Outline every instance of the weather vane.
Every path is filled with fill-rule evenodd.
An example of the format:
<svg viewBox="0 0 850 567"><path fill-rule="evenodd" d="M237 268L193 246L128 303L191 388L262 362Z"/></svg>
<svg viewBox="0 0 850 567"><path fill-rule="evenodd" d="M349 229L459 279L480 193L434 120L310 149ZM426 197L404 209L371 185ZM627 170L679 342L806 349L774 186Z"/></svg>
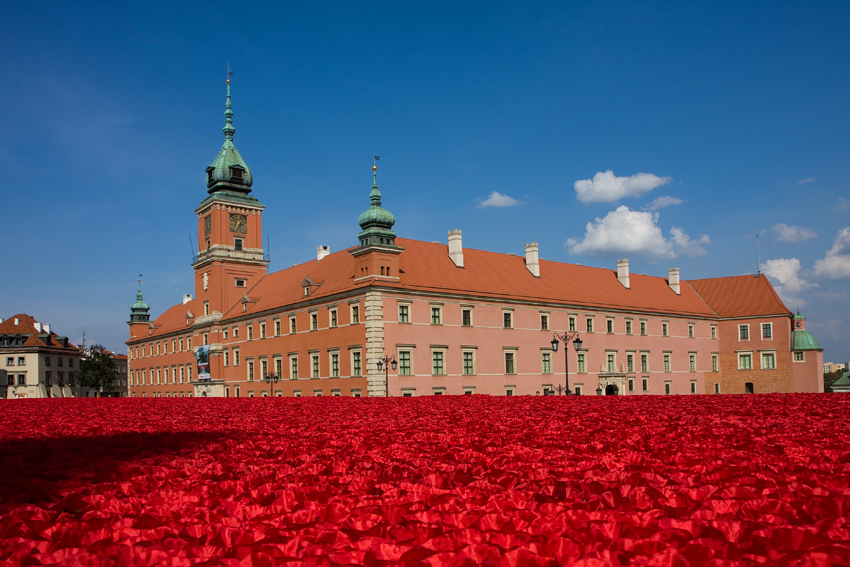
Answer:
<svg viewBox="0 0 850 567"><path fill-rule="evenodd" d="M233 74L229 67L229 63L228 61L227 68L227 73L228 77L227 80L228 84L230 82L230 78Z"/></svg>

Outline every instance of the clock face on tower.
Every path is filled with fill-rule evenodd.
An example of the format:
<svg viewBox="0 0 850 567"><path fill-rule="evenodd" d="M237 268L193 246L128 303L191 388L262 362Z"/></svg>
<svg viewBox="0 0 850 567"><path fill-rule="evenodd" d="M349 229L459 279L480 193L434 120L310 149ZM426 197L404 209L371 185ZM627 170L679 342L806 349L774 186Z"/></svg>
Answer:
<svg viewBox="0 0 850 567"><path fill-rule="evenodd" d="M236 214L230 214L230 231L240 233L247 233L247 219L244 215Z"/></svg>

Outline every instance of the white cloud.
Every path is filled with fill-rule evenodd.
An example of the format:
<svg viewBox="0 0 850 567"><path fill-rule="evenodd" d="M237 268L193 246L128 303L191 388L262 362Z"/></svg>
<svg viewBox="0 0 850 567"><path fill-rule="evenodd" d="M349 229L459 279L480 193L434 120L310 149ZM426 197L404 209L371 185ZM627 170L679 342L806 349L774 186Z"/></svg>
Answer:
<svg viewBox="0 0 850 567"><path fill-rule="evenodd" d="M816 181L816 177L807 177L807 178L800 180L797 181L798 184L807 184Z"/></svg>
<svg viewBox="0 0 850 567"><path fill-rule="evenodd" d="M710 244L710 238L706 235L701 235L693 241L680 227L671 227L671 237L676 248L681 254L692 257L701 257L706 255L706 252L702 245Z"/></svg>
<svg viewBox="0 0 850 567"><path fill-rule="evenodd" d="M486 199L478 204L476 208L495 207L506 207L517 206L521 203L519 201L507 195L494 191Z"/></svg>
<svg viewBox="0 0 850 567"><path fill-rule="evenodd" d="M801 264L797 258L778 258L780 259L768 260L760 265L760 270L766 274L771 280L775 289L785 303L791 307L801 307L805 305L805 301L799 297L799 293L813 286L811 284L800 277Z"/></svg>
<svg viewBox="0 0 850 567"><path fill-rule="evenodd" d="M816 276L823 277L827 279L841 279L850 278L850 226L840 230L837 234L832 247L826 253L825 257L816 261L814 265L814 272Z"/></svg>
<svg viewBox="0 0 850 567"><path fill-rule="evenodd" d="M669 206L682 204L684 201L678 198L670 196L662 196L653 200L646 208L646 210L657 210Z"/></svg>
<svg viewBox="0 0 850 567"><path fill-rule="evenodd" d="M583 239L569 238L565 244L571 254L587 254L592 256L627 255L639 257L649 261L655 261L675 258L678 252L690 256L700 256L706 254L701 245L711 242L705 234L693 241L681 228L672 227L670 240L665 238L661 229L657 224L659 213L632 211L626 206L621 206L610 212L603 218L597 218L586 226L586 231Z"/></svg>
<svg viewBox="0 0 850 567"><path fill-rule="evenodd" d="M774 236L774 240L776 241L792 243L801 242L816 237L817 233L813 230L807 228L795 226L789 226L783 223L777 223L771 230Z"/></svg>
<svg viewBox="0 0 850 567"><path fill-rule="evenodd" d="M659 177L653 174L643 173L638 173L628 177L616 177L611 170L596 173L592 179L577 180L573 183L578 199L583 202L612 202L628 196L637 197L659 186L669 183L672 179L668 177Z"/></svg>

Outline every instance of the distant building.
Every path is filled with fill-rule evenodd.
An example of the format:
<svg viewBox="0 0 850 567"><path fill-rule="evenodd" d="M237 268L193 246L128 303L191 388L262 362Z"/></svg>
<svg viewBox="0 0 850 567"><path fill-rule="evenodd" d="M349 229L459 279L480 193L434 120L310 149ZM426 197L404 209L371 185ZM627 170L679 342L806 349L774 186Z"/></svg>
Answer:
<svg viewBox="0 0 850 567"><path fill-rule="evenodd" d="M74 397L87 394L87 389L80 388L76 381L75 375L79 368L81 351L65 337L57 335L47 324L42 324L27 314L18 314L4 320L0 320L0 385L0 397L18 398Z"/></svg>
<svg viewBox="0 0 850 567"><path fill-rule="evenodd" d="M132 396L280 396L414 396L447 394L536 395L567 388L579 395L613 395L796 392L823 392L821 346L805 328L805 318L788 310L764 275L682 281L677 267L665 278L630 273L627 259L612 270L541 260L537 243L526 244L524 257L463 248L461 230L449 231L447 245L398 238L393 230L395 216L383 207L374 166L369 208L360 215L357 245L335 253L319 245L315 259L268 275L262 243L262 204L250 194L253 176L234 145L229 82L223 145L214 162L206 169L207 195L197 207L199 251L193 263L196 296L170 308L152 322L140 286L129 318L129 387ZM554 332L581 336L582 345L553 343Z"/></svg>

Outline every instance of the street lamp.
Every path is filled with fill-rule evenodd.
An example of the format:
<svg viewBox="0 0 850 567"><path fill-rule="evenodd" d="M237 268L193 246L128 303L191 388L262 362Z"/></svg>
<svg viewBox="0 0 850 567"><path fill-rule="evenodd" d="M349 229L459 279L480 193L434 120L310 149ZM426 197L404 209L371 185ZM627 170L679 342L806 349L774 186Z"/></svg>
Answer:
<svg viewBox="0 0 850 567"><path fill-rule="evenodd" d="M388 397L389 388L388 383L388 374L390 366L391 365L394 372L397 368L397 362L394 356L390 357L384 356L386 357L379 358L377 364L377 368L379 372L383 369L385 372L385 397Z"/></svg>
<svg viewBox="0 0 850 567"><path fill-rule="evenodd" d="M264 379L270 386L270 397L273 397L274 388L274 384L276 384L280 378L272 372L271 374L267 374Z"/></svg>
<svg viewBox="0 0 850 567"><path fill-rule="evenodd" d="M577 353L580 350L582 345L582 341L579 336L578 332L570 333L565 332L562 336L555 332L551 343L553 352L558 352L559 341L564 343L565 363L565 373L566 378L565 387L565 395L572 395L569 386L568 357L568 349L569 343L571 340ZM560 393L560 385L558 389Z"/></svg>

